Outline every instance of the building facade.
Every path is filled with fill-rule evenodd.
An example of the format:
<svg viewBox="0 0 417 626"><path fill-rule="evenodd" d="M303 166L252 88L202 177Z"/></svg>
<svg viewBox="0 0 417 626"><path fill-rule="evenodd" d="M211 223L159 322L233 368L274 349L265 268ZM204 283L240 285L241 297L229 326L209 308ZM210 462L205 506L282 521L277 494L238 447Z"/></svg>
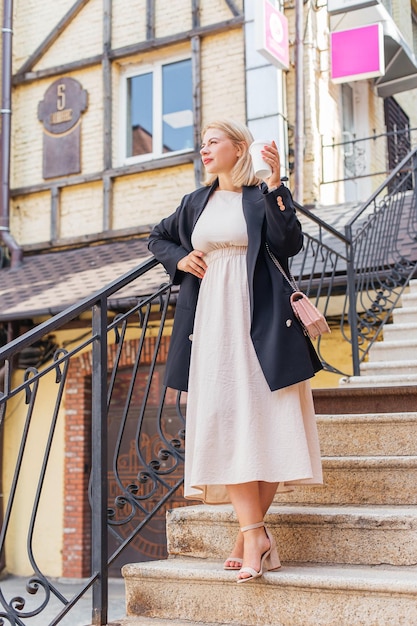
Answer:
<svg viewBox="0 0 417 626"><path fill-rule="evenodd" d="M13 7L10 177L6 180L7 168L2 165L2 184L9 182L9 196L2 195L2 232L8 232L23 255L23 265L14 269L6 238L2 239L0 274L0 319L4 344L11 332L18 334L116 278L148 256L145 239L152 225L175 209L183 195L200 184L202 173L199 155L200 129L211 120L228 116L248 123L256 138L275 138L282 152L282 173L297 192L296 200L319 212L322 206L343 205L346 211L366 200L411 146L417 124L417 6L415 0L393 0L392 4L368 3L330 6L324 1L268 3L286 17L288 64L283 67L259 51L258 28L260 0L130 0L56 0L41 3L30 0L15 0ZM69 477L79 471L70 428L82 413L75 394L67 398L62 423L57 429L61 448L50 490L62 514L62 527L50 524L47 507L41 508L44 529L34 540L51 548L42 554L43 566L52 576L85 576L83 559L86 519L82 509L77 516L73 492L68 492ZM376 24L384 63L376 69L335 77L333 34ZM25 575L29 566L12 532L7 569ZM16 422L9 420L4 435L2 460L15 453L19 438ZM79 373L92 374L87 354L73 374L73 389L84 388ZM55 340L60 346L82 333L82 319L77 329L64 329ZM2 470L5 492L12 479L5 461ZM12 3L4 0L0 9L3 21ZM2 105L2 143L5 139L5 116L9 114ZM341 361L350 357L340 343L338 350ZM318 385L338 384L334 379L318 379ZM3 45L3 94L7 50ZM47 391L40 411L49 411ZM19 414L18 402L9 409ZM31 467L25 470L30 481ZM32 458L36 459L36 440Z"/></svg>

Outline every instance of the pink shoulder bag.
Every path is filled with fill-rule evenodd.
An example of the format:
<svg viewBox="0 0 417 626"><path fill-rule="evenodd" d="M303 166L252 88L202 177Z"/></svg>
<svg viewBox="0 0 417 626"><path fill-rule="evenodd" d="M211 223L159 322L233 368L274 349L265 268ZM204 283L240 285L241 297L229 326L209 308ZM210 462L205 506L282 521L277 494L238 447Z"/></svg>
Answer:
<svg viewBox="0 0 417 626"><path fill-rule="evenodd" d="M274 264L280 271L292 288L293 292L290 297L290 302L294 312L301 324L306 334L313 340L322 334L331 332L326 320L324 316L302 291L300 291L294 277L290 271L290 279L287 275L278 260L270 250L266 242L266 248L269 255Z"/></svg>

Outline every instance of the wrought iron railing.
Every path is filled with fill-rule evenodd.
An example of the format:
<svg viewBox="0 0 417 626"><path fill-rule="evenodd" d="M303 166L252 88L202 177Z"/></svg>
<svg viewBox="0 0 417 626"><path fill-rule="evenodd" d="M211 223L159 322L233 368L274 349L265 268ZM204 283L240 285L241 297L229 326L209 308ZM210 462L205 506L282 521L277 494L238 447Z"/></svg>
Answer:
<svg viewBox="0 0 417 626"><path fill-rule="evenodd" d="M185 426L183 394L165 388L161 380L176 294L168 282L151 294L143 293L144 275L156 271L158 264L153 258L96 293L45 322L0 349L3 382L0 388L0 431L7 440L7 462L3 461L4 500L0 534L0 555L8 562L17 542L27 544L27 561L20 595L7 598L0 581L0 624L22 626L41 616L53 604L57 611L48 625L71 624L71 608L92 588L91 622L96 626L107 624L107 580L112 567L120 568L129 550L143 550L138 560L164 556L163 541L154 538L164 530L163 510L181 504ZM417 246L416 149L401 162L381 188L347 222L343 232L325 223L320 217L299 206L299 214L306 232L304 249L292 262L292 270L299 278L300 286L317 301L335 329L339 324L346 340L352 345L352 370L340 374L359 374L359 368L416 270ZM62 550L66 575L70 577L70 564L79 559L84 582L74 597L65 597L48 572L42 533L62 525L63 514L65 531ZM59 338L60 329L66 329L82 316L92 320L83 336L64 344ZM27 366L27 350L46 338L48 346L57 344L52 359L45 349L38 363ZM339 371L318 340L316 346L326 370ZM123 299L123 287L137 285L137 298ZM22 534L15 539L16 527ZM80 522L70 521L78 514Z"/></svg>
<svg viewBox="0 0 417 626"><path fill-rule="evenodd" d="M406 128L377 134L367 137L360 137L348 132L343 132L343 141L336 141L326 142L322 137L321 157L322 185L331 185L339 182L356 181L367 178L373 178L382 182L390 173L407 155L417 140L417 128Z"/></svg>

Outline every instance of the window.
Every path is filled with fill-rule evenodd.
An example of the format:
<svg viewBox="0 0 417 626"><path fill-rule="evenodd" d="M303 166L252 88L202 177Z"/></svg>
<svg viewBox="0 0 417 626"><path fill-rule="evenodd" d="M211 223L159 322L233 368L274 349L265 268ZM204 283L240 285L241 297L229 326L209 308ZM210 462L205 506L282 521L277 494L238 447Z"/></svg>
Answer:
<svg viewBox="0 0 417 626"><path fill-rule="evenodd" d="M193 149L192 75L191 60L187 59L171 63L155 65L145 71L127 75L125 84L126 104L126 139L124 143L123 160L129 159L140 160L159 157L165 154Z"/></svg>

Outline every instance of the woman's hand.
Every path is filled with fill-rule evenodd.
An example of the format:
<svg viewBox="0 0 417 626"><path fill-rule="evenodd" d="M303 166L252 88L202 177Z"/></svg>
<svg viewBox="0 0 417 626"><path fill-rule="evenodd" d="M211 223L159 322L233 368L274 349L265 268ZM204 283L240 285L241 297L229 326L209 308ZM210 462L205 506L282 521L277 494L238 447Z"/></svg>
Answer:
<svg viewBox="0 0 417 626"><path fill-rule="evenodd" d="M207 266L203 258L204 254L203 252L196 250L192 250L189 254L178 261L177 266L178 270L190 273L201 279L204 275L207 268Z"/></svg>
<svg viewBox="0 0 417 626"><path fill-rule="evenodd" d="M264 180L268 187L268 188L277 187L281 186L280 167L280 159L278 150L275 141L272 141L272 146L266 145L262 151L261 151L263 159L270 165L272 172L271 176Z"/></svg>

